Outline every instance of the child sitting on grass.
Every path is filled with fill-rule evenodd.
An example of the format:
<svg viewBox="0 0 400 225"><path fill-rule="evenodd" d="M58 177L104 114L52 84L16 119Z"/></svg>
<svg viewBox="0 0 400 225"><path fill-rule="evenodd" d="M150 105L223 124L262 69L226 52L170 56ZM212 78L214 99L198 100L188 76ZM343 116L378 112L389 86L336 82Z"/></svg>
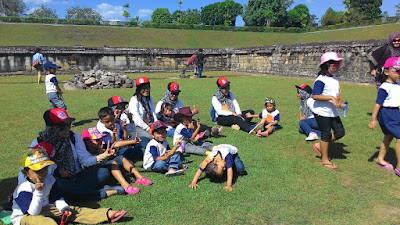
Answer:
<svg viewBox="0 0 400 225"><path fill-rule="evenodd" d="M207 176L216 177L222 177L224 170L227 170L227 183L223 190L232 191L233 173L233 168L234 166L238 175L242 176L247 174L245 167L238 154L238 149L234 146L227 144L221 144L214 147L211 152L200 165L199 169L196 173L189 187L194 189L200 186L196 183L204 170Z"/></svg>
<svg viewBox="0 0 400 225"><path fill-rule="evenodd" d="M123 101L122 97L120 96L112 96L112 97L108 99L107 104L109 108L111 108L114 113L115 121L122 127L126 126L127 128L128 135L129 139L131 139L135 138L135 126L134 122L132 118L132 114L127 112L126 109L128 102Z"/></svg>
<svg viewBox="0 0 400 225"><path fill-rule="evenodd" d="M31 149L24 155L22 163L23 168L22 172L26 178L24 182L20 183L15 190L13 194L13 211L11 217L12 223L17 225L22 224L30 224L35 225L39 224L54 225L58 224L55 220L62 220L65 222L73 222L89 224L96 224L104 222L116 222L126 215L127 211L116 211L109 208L105 208L93 209L68 205L64 200L57 189L56 180L52 175L48 174L48 166L55 164L49 158L44 149Z"/></svg>
<svg viewBox="0 0 400 225"><path fill-rule="evenodd" d="M160 112L158 115L158 120L159 120L165 123L167 127L167 136L172 137L173 137L175 130L176 124L174 118L175 113L172 108L172 105L168 103L162 103Z"/></svg>
<svg viewBox="0 0 400 225"><path fill-rule="evenodd" d="M47 74L45 78L46 93L52 109L57 108L62 108L66 110L67 110L67 107L64 101L64 99L62 95L62 92L58 84L58 82L56 76L57 69L62 68L52 62L48 61L44 65L45 70L46 68Z"/></svg>
<svg viewBox="0 0 400 225"><path fill-rule="evenodd" d="M163 122L158 120L151 125L150 130L152 134L153 138L148 144L145 151L143 161L143 167L148 171L162 172L165 173L165 176L182 175L187 166L181 163L181 158L177 151L180 151L181 140L177 140L175 144L171 150L166 139L166 130L167 126Z"/></svg>
<svg viewBox="0 0 400 225"><path fill-rule="evenodd" d="M175 145L177 141L183 139L182 144L183 142L183 150L187 153L201 155L206 155L206 151L211 151L213 144L208 142L198 141L203 137L199 135L201 125L198 119L196 128L192 119L193 114L189 107L182 107L174 117L175 121L180 124L176 127L173 139ZM189 142L192 141L193 143Z"/></svg>
<svg viewBox="0 0 400 225"><path fill-rule="evenodd" d="M135 194L139 192L139 188L134 187L129 184L124 177L121 172L120 167L123 167L129 174L133 174L136 179L135 183L147 186L151 185L152 181L141 175L134 165L131 161L122 156L115 156L115 151L110 147L110 143L108 142L106 151L102 149L102 140L105 135L100 133L96 128L89 128L84 130L82 134L82 138L87 148L90 153L95 155L104 154L104 152L111 152L111 154L103 156L103 166L109 168L113 176L117 181L124 189L127 194Z"/></svg>
<svg viewBox="0 0 400 225"><path fill-rule="evenodd" d="M261 118L261 122L254 127L249 133L251 134L255 132L257 136L263 137L267 137L272 133L280 128L278 124L280 119L280 115L279 111L275 108L276 104L274 99L272 98L266 98L265 103L265 107L259 115L251 115L251 117Z"/></svg>

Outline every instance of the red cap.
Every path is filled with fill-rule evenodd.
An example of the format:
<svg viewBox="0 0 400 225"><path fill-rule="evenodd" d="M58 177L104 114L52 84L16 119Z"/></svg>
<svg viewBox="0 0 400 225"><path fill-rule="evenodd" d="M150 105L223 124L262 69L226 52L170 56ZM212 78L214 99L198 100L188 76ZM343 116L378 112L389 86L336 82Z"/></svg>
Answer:
<svg viewBox="0 0 400 225"><path fill-rule="evenodd" d="M174 82L170 82L172 83L169 83L168 88L169 91L174 92L181 92L179 89L179 84Z"/></svg>
<svg viewBox="0 0 400 225"><path fill-rule="evenodd" d="M41 142L36 145L32 147L29 148L32 149L44 149L49 157L50 159L54 159L53 158L55 154L55 148L51 143L45 142Z"/></svg>
<svg viewBox="0 0 400 225"><path fill-rule="evenodd" d="M158 129L161 128L167 128L167 127L164 122L163 122L159 120L155 122L150 126L150 132L153 133L153 131Z"/></svg>
<svg viewBox="0 0 400 225"><path fill-rule="evenodd" d="M108 107L111 107L118 104L126 104L124 105L128 104L128 102L124 102L121 96L114 96L109 99L108 100Z"/></svg>
<svg viewBox="0 0 400 225"><path fill-rule="evenodd" d="M230 82L224 77L222 77L217 80L217 85L220 87L222 87L229 84Z"/></svg>
<svg viewBox="0 0 400 225"><path fill-rule="evenodd" d="M70 124L76 119L74 118L69 117L65 109L61 108L56 108L51 110L50 111L50 118L53 123L53 124L57 125L61 123L62 122L69 124Z"/></svg>
<svg viewBox="0 0 400 225"><path fill-rule="evenodd" d="M138 86L142 84L151 83L149 82L147 77L140 77L136 79L136 86Z"/></svg>

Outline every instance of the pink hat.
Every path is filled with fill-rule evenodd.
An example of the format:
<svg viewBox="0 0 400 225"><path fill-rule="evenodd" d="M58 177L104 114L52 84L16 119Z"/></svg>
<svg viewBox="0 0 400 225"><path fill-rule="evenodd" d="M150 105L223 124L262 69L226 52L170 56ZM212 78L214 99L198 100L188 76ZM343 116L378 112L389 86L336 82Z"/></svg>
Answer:
<svg viewBox="0 0 400 225"><path fill-rule="evenodd" d="M82 137L83 141L86 141L97 140L102 138L107 135L101 133L96 129L98 128L88 128L82 132Z"/></svg>
<svg viewBox="0 0 400 225"><path fill-rule="evenodd" d="M384 68L395 67L397 68L400 67L400 58L398 57L390 57L392 58L388 58L385 63L384 66Z"/></svg>
<svg viewBox="0 0 400 225"><path fill-rule="evenodd" d="M320 61L320 65L318 66L320 66L326 62L330 61L330 60L342 62L343 60L338 53L331 51L333 52L326 52L322 55Z"/></svg>

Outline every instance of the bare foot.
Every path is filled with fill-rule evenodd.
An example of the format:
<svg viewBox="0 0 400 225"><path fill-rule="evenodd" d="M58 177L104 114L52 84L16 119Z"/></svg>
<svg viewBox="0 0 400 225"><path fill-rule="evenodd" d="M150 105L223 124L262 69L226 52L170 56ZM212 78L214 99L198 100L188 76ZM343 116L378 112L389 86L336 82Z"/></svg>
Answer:
<svg viewBox="0 0 400 225"><path fill-rule="evenodd" d="M105 191L107 196L108 197L118 194L117 190L107 190Z"/></svg>

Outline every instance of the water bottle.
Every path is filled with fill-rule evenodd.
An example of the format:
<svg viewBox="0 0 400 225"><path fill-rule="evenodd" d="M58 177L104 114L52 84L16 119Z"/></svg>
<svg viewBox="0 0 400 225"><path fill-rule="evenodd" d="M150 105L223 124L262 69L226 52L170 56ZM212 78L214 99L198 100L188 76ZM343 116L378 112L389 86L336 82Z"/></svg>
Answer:
<svg viewBox="0 0 400 225"><path fill-rule="evenodd" d="M346 117L346 116L348 109L348 101L346 101L345 100L344 105L342 108L342 115L340 116L345 117Z"/></svg>

